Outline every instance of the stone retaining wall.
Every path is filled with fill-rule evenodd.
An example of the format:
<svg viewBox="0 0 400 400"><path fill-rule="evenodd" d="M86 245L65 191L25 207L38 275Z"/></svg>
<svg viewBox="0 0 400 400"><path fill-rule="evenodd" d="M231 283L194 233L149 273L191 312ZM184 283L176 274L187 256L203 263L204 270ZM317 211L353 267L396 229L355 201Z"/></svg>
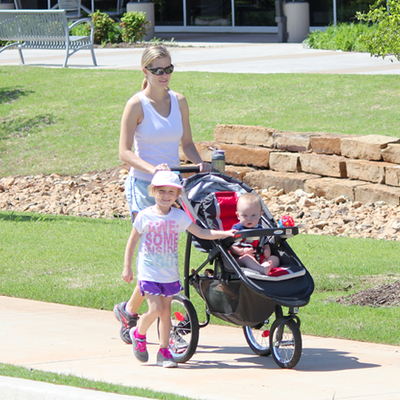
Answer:
<svg viewBox="0 0 400 400"><path fill-rule="evenodd" d="M224 125L217 125L214 134L214 141L195 143L204 161L211 161L212 152L210 146L225 150L227 167L226 172L244 181L252 187L266 189L272 186L283 190L287 193L300 189L331 200L344 194L351 201L358 201L363 203L383 201L396 206L400 204L400 139L379 135L360 136L356 135L335 135L319 133L304 133L282 132L273 129L256 126ZM185 156L181 152L181 159L185 161Z"/></svg>

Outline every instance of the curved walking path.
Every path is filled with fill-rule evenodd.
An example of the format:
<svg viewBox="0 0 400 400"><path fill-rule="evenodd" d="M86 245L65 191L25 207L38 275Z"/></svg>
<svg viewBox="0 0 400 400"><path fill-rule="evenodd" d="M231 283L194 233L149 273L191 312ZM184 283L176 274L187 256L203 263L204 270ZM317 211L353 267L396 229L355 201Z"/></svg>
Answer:
<svg viewBox="0 0 400 400"><path fill-rule="evenodd" d="M235 400L258 398L281 398L301 400L372 400L398 400L400 396L398 377L400 369L400 347L326 338L303 336L303 353L297 368L290 370L279 369L271 357L257 357L248 347L241 329L211 325L201 330L198 349L191 360L175 369L164 369L154 365L158 345L155 325L151 328L148 335L150 360L147 364L140 364L132 354L132 347L123 343L119 337L119 325L112 312L0 296L0 362L41 370L74 375L85 378L136 387L145 387L158 391L174 393L198 399ZM93 391L0 377L0 399L59 400L92 400ZM96 399L115 400L133 397L101 394Z"/></svg>

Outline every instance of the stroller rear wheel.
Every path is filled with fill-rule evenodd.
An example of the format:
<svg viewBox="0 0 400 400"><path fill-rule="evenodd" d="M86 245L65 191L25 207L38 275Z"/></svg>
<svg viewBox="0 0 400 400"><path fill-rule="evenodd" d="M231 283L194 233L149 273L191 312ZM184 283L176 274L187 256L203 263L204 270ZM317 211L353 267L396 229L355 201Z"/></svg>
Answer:
<svg viewBox="0 0 400 400"><path fill-rule="evenodd" d="M183 363L189 360L194 354L198 345L199 333L199 324L196 311L190 300L185 295L178 294L173 297L171 307L171 322L172 324L170 338L170 350L173 357L178 363Z"/></svg>
<svg viewBox="0 0 400 400"><path fill-rule="evenodd" d="M297 365L300 359L302 350L302 342L300 330L298 324L293 319L279 318L272 324L270 335L270 347L274 361L282 368L292 368Z"/></svg>
<svg viewBox="0 0 400 400"><path fill-rule="evenodd" d="M269 356L271 353L269 337L271 326L268 320L258 325L253 327L245 326L243 327L243 331L247 342L252 351L256 354L262 356Z"/></svg>

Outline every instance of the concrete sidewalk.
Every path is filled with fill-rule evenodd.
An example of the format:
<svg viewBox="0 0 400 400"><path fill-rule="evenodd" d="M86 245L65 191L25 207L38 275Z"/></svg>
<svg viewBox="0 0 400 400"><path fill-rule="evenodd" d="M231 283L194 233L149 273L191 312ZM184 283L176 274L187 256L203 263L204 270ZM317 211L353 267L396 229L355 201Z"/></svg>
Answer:
<svg viewBox="0 0 400 400"><path fill-rule="evenodd" d="M173 63L178 71L230 72L235 73L314 73L337 74L400 74L400 62L395 59L392 63L390 58L383 59L372 57L367 53L354 53L337 51L315 50L303 48L302 44L284 43L276 43L276 35L260 34L256 35L247 34L239 35L229 34L221 35L199 34L176 34L176 42L180 47L170 47ZM110 69L129 69L136 70L140 69L140 59L144 48L95 48L98 67L93 66L89 51L83 50L78 52L69 59L69 68ZM64 51L58 50L23 50L26 66L54 67L61 68L64 58ZM18 50L9 49L0 54L0 66L9 65L20 65ZM164 34L156 36L165 39L171 39Z"/></svg>
<svg viewBox="0 0 400 400"><path fill-rule="evenodd" d="M201 330L198 349L191 360L175 369L165 369L155 366L155 358L158 347L155 325L148 334L150 359L148 364L140 364L132 354L132 347L123 343L119 337L119 325L112 312L75 307L0 296L0 362L41 370L74 375L85 378L129 386L144 387L155 390L183 395L193 398L223 400L259 398L284 398L300 400L330 400L353 399L399 400L400 396L398 377L400 370L400 347L317 337L303 336L303 353L299 363L294 370L281 370L270 357L258 357L250 350L240 328L224 327L211 325ZM13 378L0 377L0 399L92 400L93 391L27 381ZM123 400L128 396L112 395L99 396L95 399L104 400ZM29 396L23 395L31 391Z"/></svg>

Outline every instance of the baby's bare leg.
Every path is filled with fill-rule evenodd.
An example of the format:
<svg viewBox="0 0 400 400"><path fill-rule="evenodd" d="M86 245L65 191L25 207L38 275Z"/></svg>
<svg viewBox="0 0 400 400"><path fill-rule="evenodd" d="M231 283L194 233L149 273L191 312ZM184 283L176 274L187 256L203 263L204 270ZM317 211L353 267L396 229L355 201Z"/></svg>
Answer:
<svg viewBox="0 0 400 400"><path fill-rule="evenodd" d="M251 269L252 270L259 272L259 273L267 275L267 267L264 266L259 264L254 258L254 257L248 255L244 255L238 259L238 262L239 266ZM270 270L273 267L271 266Z"/></svg>
<svg viewBox="0 0 400 400"><path fill-rule="evenodd" d="M265 259L269 259L269 258L271 255L271 249L269 244L265 244L263 247L263 254L265 258Z"/></svg>
<svg viewBox="0 0 400 400"><path fill-rule="evenodd" d="M278 267L280 263L279 259L277 256L271 255L269 258L264 261L263 262L261 265L268 269L267 270L266 275L268 275L272 269Z"/></svg>

